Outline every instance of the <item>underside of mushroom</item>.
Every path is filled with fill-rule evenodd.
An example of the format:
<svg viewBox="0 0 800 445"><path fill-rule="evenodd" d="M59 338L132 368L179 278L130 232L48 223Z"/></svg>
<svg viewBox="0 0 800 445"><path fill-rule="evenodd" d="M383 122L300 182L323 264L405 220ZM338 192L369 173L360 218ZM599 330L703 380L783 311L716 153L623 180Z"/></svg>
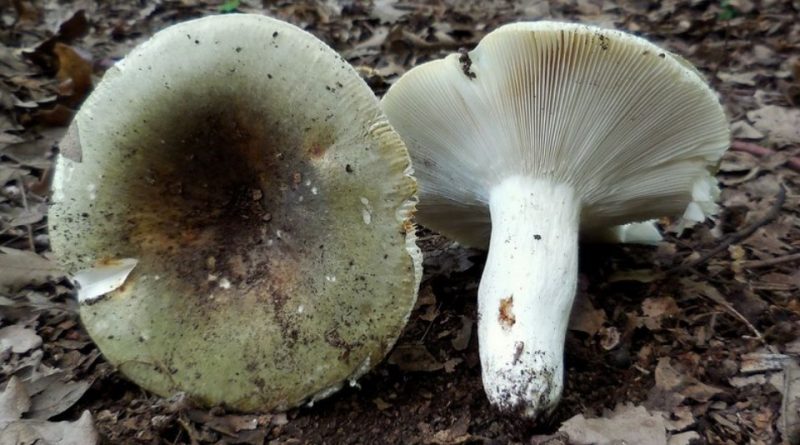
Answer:
<svg viewBox="0 0 800 445"><path fill-rule="evenodd" d="M479 291L479 337L484 387L491 402L501 409L533 417L553 409L562 391L564 337L576 286L579 233L624 236L629 228L631 239L655 241L658 236L649 225L608 229L664 216L680 216L688 223L701 221L714 211L718 190L711 172L730 141L726 119L716 96L699 73L684 60L640 38L616 31L575 24L539 22L506 25L487 35L473 51L426 63L407 72L387 93L381 105L409 148L421 189L418 221L466 245L490 248Z"/></svg>

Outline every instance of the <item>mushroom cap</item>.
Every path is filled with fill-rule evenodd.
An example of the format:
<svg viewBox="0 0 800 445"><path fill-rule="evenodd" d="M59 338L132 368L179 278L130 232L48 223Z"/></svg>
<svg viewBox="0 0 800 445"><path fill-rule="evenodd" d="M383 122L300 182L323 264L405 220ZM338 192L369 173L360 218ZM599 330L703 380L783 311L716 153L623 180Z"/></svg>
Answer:
<svg viewBox="0 0 800 445"><path fill-rule="evenodd" d="M470 246L486 247L490 235L489 195L491 188L513 175L533 176L571 185L582 203L581 225L583 232L670 215L684 215L684 219L698 221L714 211L718 190L711 172L730 142L727 120L719 101L697 70L680 57L663 50L641 38L626 33L584 25L544 21L505 25L488 34L473 51L429 62L410 70L390 88L381 103L390 121L409 147L420 188L419 222Z"/></svg>
<svg viewBox="0 0 800 445"><path fill-rule="evenodd" d="M98 286L90 284L80 306L82 321L106 358L136 383L164 397L182 391L202 405L223 404L236 410L281 410L329 395L348 380L352 382L381 360L395 343L414 305L421 274L421 260L410 220L416 200L408 153L381 111L376 98L350 65L325 44L297 27L261 15L222 15L193 20L162 30L110 69L78 113L62 144L55 174L49 224L53 249L64 265L82 277L99 277ZM123 284L103 297L96 297L97 288Z"/></svg>

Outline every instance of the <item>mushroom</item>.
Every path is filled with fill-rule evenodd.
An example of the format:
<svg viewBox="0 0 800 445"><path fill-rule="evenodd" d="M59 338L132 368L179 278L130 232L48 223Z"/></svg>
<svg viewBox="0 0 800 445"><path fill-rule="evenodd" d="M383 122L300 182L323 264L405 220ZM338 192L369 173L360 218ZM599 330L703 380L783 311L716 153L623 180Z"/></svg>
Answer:
<svg viewBox="0 0 800 445"><path fill-rule="evenodd" d="M419 222L465 245L490 248L478 293L478 328L483 383L490 402L503 411L515 411L531 418L553 409L562 394L565 331L576 288L579 231L590 235L623 233L614 226L682 213L684 221L701 221L714 211L718 188L711 172L730 142L726 118L716 96L699 73L685 60L637 37L622 32L584 25L543 21L505 25L487 35L473 51L457 54L413 68L393 85L382 100L384 111L409 148L420 188Z"/></svg>
<svg viewBox="0 0 800 445"><path fill-rule="evenodd" d="M407 150L380 110L378 100L349 64L322 42L293 25L258 15L222 15L190 21L162 30L110 69L80 110L62 142L55 175L49 220L52 245L61 262L77 275L82 322L107 359L136 384L165 397L181 391L201 405L223 405L236 410L282 410L329 395L347 381L352 383L380 361L394 344L414 305L422 267L410 219L417 199Z"/></svg>

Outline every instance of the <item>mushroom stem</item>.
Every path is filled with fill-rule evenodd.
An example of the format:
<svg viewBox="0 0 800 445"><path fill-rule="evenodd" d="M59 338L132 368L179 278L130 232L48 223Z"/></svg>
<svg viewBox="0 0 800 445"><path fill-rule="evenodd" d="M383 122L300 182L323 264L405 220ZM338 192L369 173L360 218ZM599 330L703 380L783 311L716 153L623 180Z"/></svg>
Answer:
<svg viewBox="0 0 800 445"><path fill-rule="evenodd" d="M493 187L490 194L490 207L492 224L491 239L487 261L479 289L479 338L484 387L491 403L503 411L515 411L531 418L554 408L560 397L563 385L563 356L565 333L576 289L580 201L570 186L543 179L514 176Z"/></svg>

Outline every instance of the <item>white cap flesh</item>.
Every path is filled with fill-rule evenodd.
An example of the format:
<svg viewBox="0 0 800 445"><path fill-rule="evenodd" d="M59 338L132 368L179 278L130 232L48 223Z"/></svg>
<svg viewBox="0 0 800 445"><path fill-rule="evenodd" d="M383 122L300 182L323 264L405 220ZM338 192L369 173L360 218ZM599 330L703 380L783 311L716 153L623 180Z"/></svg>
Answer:
<svg viewBox="0 0 800 445"><path fill-rule="evenodd" d="M577 232L607 232L610 227L671 215L682 215L685 222L699 222L714 211L718 190L711 172L729 143L727 120L714 92L688 62L636 36L586 25L545 22L509 24L489 33L473 51L426 63L409 71L391 88L381 102L385 112L410 149L420 187L418 221L468 246L491 247L479 293L479 327L484 385L493 404L532 417L553 407L561 394L563 341L577 275ZM658 235L641 226L631 232L632 239L655 242Z"/></svg>

